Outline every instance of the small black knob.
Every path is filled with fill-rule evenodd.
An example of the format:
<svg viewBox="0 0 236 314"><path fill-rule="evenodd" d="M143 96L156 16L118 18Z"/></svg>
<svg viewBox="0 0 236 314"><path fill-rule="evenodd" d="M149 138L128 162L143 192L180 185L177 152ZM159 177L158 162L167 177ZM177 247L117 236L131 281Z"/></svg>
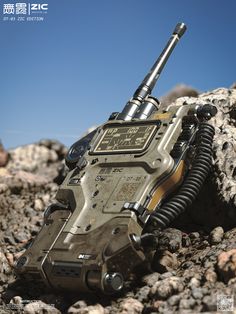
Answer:
<svg viewBox="0 0 236 314"><path fill-rule="evenodd" d="M208 120L212 117L216 115L217 111L217 108L214 106L210 104L206 104L202 106L200 106L197 110L197 115L200 119L201 118Z"/></svg>

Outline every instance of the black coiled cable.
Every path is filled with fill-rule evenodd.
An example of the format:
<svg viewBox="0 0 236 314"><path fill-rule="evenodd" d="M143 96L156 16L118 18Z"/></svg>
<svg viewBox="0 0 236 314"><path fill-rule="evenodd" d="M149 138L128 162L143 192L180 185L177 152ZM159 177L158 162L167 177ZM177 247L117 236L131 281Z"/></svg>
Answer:
<svg viewBox="0 0 236 314"><path fill-rule="evenodd" d="M205 122L200 122L198 130L196 136L196 154L191 168L188 173L182 186L179 190L175 196L174 196L166 203L159 209L152 213L151 217L151 223L155 228L160 229L165 228L183 212L184 212L187 207L191 205L194 200L199 192L207 176L211 166L212 160L212 145L214 134L214 127Z"/></svg>

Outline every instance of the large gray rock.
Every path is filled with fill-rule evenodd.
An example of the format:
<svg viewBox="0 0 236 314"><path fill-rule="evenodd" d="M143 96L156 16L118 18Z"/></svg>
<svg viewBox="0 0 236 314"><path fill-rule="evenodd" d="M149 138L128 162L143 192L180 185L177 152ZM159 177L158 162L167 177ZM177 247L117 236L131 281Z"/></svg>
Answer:
<svg viewBox="0 0 236 314"><path fill-rule="evenodd" d="M209 123L215 127L215 135L213 145L214 156L213 163L213 168L206 182L196 200L192 206L181 218L177 223L178 226L185 224L189 226L190 221L196 224L200 224L210 229L217 226L222 225L227 228L236 225L236 138L236 89L220 88L207 93L201 94L196 98L190 97L182 97L176 100L176 103L181 104L185 102L189 103L206 104L212 104L216 106L218 110L216 116L211 119Z"/></svg>

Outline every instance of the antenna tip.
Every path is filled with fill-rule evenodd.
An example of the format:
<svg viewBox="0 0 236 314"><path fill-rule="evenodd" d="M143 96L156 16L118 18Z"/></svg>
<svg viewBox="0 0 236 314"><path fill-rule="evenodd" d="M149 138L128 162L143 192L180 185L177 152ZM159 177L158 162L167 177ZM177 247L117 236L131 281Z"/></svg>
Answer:
<svg viewBox="0 0 236 314"><path fill-rule="evenodd" d="M182 36L185 32L187 28L186 24L182 23L178 23L175 28L173 34L175 34L179 36L179 38L182 37Z"/></svg>

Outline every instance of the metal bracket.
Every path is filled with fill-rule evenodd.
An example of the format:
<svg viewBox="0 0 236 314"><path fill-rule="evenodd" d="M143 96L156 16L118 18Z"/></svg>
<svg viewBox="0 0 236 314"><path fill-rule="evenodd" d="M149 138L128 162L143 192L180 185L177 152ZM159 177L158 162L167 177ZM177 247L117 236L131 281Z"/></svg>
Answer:
<svg viewBox="0 0 236 314"><path fill-rule="evenodd" d="M150 216L150 214L147 210L147 209L143 207L140 203L136 202L126 202L123 206L123 210L128 210L133 211L136 215L139 221L144 225L146 224Z"/></svg>

